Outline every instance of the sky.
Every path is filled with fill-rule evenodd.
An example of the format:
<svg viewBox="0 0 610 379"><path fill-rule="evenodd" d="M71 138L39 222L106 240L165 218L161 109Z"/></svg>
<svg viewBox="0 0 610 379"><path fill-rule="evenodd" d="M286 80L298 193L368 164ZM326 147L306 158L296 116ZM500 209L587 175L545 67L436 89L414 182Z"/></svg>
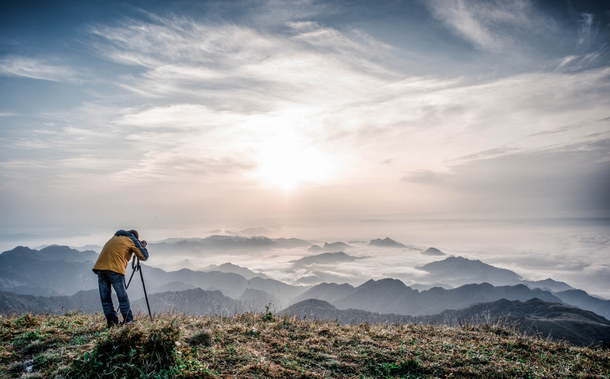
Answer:
<svg viewBox="0 0 610 379"><path fill-rule="evenodd" d="M157 238L203 232L213 227L283 227L289 225L323 226L328 222L446 218L596 218L610 216L610 4L606 1L451 0L371 1L1 1L0 11L0 240L18 244L36 236L61 238L132 228L150 231Z"/></svg>

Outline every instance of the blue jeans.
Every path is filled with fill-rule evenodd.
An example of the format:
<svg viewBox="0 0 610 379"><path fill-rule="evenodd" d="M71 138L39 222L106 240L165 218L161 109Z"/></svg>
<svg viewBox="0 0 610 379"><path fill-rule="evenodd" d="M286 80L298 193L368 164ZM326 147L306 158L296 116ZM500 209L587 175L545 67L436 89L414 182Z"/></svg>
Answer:
<svg viewBox="0 0 610 379"><path fill-rule="evenodd" d="M119 320L118 315L114 308L111 295L111 287L113 287L117 295L119 302L120 310L123 317L123 322L125 323L133 321L133 315L131 310L128 296L126 291L125 276L108 270L101 270L97 272L99 290L103 311L106 317L109 326L115 325L119 324Z"/></svg>

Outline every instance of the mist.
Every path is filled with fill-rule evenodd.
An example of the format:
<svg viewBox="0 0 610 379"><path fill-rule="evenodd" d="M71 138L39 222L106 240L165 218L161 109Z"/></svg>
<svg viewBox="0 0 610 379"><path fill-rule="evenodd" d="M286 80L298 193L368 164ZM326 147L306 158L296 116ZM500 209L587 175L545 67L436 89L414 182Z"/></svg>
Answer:
<svg viewBox="0 0 610 379"><path fill-rule="evenodd" d="M160 231L140 229L140 237L149 241L150 259L144 264L172 271L187 268L191 270L203 270L212 265L220 265L228 262L248 269L259 275L296 285L311 285L323 282L346 283L357 286L371 279L396 278L419 289L439 285L451 288L447 283L431 281L421 267L428 263L445 259L451 256L459 256L513 271L525 279L534 281L550 278L605 298L610 298L610 220L602 218L569 219L565 218L545 219L425 219L413 220L388 218L351 221L336 223L324 222L285 226L273 225L254 227L235 226L198 231L188 230ZM192 238L204 238L214 235L280 238L298 238L304 240L304 246L288 248L194 251L185 253L178 249L173 253L166 253L172 249L155 252L155 246L163 241L170 244ZM93 236L46 239L46 244L71 244L74 248L99 250L114 232ZM338 262L297 263L300 258L338 252L345 253L350 259ZM406 246L401 248L372 246L368 243L374 239L387 237ZM310 251L310 246L342 242L348 244L348 248ZM432 246L443 252L445 256L428 256L421 253Z"/></svg>

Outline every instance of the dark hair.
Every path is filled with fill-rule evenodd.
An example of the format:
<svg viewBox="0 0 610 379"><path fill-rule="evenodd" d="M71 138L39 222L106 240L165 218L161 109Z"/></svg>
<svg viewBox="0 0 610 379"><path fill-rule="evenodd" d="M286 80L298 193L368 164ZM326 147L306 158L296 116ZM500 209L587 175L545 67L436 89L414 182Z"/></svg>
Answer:
<svg viewBox="0 0 610 379"><path fill-rule="evenodd" d="M134 235L136 239L140 240L139 239L139 235L137 231L135 230L129 230L128 232Z"/></svg>

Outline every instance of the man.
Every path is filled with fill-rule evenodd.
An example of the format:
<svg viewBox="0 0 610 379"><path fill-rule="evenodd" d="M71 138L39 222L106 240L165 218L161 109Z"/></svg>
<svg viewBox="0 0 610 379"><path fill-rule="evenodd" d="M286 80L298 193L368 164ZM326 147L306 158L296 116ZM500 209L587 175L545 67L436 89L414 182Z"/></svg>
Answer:
<svg viewBox="0 0 610 379"><path fill-rule="evenodd" d="M123 324L133 322L133 315L131 310L128 296L126 291L125 278L125 270L134 252L140 261L146 261L149 255L146 247L148 242L144 241L139 241L139 233L135 230L125 231L120 229L104 246L93 268L93 272L98 275L98 283L100 296L103 310L109 327L119 324L119 320L118 315L114 308L111 296L111 286L115 289L119 301L120 309L123 319Z"/></svg>

